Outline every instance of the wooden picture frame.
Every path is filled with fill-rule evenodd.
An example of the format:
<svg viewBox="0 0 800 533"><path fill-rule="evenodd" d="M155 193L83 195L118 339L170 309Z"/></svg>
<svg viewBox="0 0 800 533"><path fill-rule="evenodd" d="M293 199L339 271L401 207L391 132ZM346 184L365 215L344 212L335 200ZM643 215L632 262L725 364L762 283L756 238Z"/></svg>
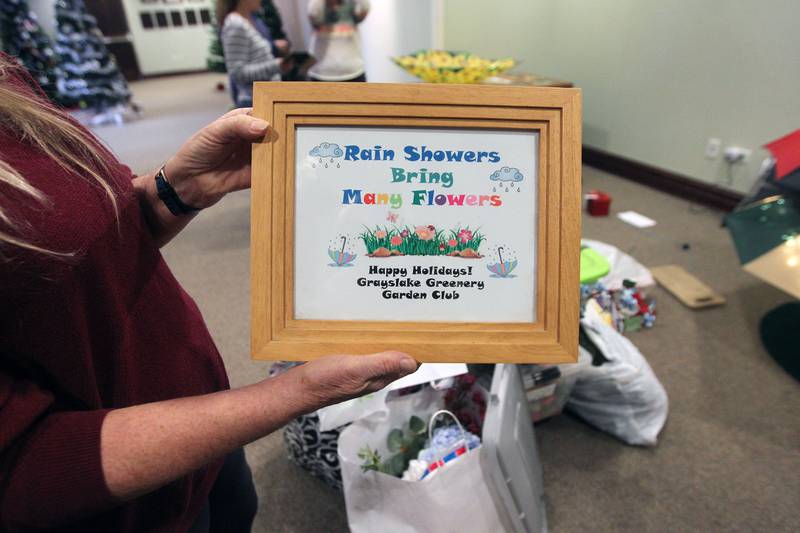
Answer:
<svg viewBox="0 0 800 533"><path fill-rule="evenodd" d="M580 193L581 153L581 98L579 89L420 84L302 83L259 82L254 85L254 115L270 122L270 134L253 147L251 233L251 356L259 360L308 360L332 353L366 354L386 350L401 350L424 362L519 363L577 362L579 317ZM315 191L306 182L328 187L332 178L323 178L315 160L318 149L304 152L319 135L340 131L343 136L409 138L430 135L430 139L467 139L471 134L502 146L529 146L529 139L534 139L536 149L530 153L535 180L531 179L531 217L519 216L535 233L530 245L533 252L518 259L522 263L529 259L533 280L520 273L518 282L535 296L529 305L501 287L498 299L476 291L463 293L462 301L484 302L451 308L469 318L509 308L532 309L532 319L506 321L460 320L408 320L408 312L396 320L371 320L363 317L365 310L350 312L369 292L344 287L338 303L343 315L363 316L357 320L317 316L316 305L327 306L328 298L314 299L318 280L296 277L300 267L325 255L325 250L307 251L307 247L295 248L296 239L310 239L312 225L322 234L328 229L323 219L309 219L304 200ZM412 232L389 229L394 243L407 239L432 239L422 227L409 226ZM378 162L363 163L362 167L351 166L346 176L360 176ZM506 205L529 205L511 187ZM336 162L368 155L343 144L347 155ZM364 251L345 253L346 235L338 258L355 255L367 262ZM418 308L431 316L437 303L432 300ZM468 258L467 251L454 249L447 256ZM366 235L386 238L386 231L368 230ZM367 212L349 205L341 214ZM319 292L339 290L332 281ZM454 243L455 238L439 244L440 251ZM485 259L486 268L495 273L498 267ZM506 180L495 171L488 179ZM382 308L376 307L375 316L385 316ZM453 264L467 264L465 259L453 259ZM505 263L498 245L499 265ZM397 252L405 262L412 256ZM295 220L297 210L304 220Z"/></svg>

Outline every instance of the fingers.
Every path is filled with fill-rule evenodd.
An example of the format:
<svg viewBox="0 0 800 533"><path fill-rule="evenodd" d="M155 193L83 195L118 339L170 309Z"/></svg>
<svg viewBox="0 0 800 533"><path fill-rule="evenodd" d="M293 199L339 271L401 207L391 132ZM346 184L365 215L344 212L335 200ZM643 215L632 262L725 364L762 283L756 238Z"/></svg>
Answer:
<svg viewBox="0 0 800 533"><path fill-rule="evenodd" d="M419 365L412 357L405 353L394 351L387 351L379 353L363 356L358 356L352 359L354 365L358 365L359 369L364 372L363 379L368 380L383 378L391 378L396 379L412 373L416 371Z"/></svg>
<svg viewBox="0 0 800 533"><path fill-rule="evenodd" d="M297 367L295 371L301 385L303 396L316 399L318 406L327 405L381 390L391 383L415 371L418 367L417 362L407 354L394 351L388 351L369 355L335 355L327 356Z"/></svg>

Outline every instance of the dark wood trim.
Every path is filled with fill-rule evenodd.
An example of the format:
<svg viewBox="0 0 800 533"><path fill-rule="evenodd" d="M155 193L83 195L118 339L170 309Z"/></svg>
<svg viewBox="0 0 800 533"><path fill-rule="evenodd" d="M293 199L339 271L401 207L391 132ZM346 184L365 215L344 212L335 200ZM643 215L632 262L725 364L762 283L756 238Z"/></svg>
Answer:
<svg viewBox="0 0 800 533"><path fill-rule="evenodd" d="M211 72L207 69L194 69L196 70L181 71L177 71L165 72L154 74L143 74L140 79L145 80L187 75L192 75Z"/></svg>
<svg viewBox="0 0 800 533"><path fill-rule="evenodd" d="M590 166L694 202L726 211L732 211L745 196L741 193L726 189L710 184L676 173L655 167L584 145L583 150L583 163Z"/></svg>

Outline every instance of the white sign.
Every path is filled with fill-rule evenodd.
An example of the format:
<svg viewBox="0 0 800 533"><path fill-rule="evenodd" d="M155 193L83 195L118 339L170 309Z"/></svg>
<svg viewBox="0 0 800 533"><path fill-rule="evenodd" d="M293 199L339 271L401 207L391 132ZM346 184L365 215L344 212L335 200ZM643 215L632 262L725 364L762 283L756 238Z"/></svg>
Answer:
<svg viewBox="0 0 800 533"><path fill-rule="evenodd" d="M538 132L519 130L456 130L423 128L299 126L296 133L295 242L295 318L313 320L486 322L535 323L536 270Z"/></svg>

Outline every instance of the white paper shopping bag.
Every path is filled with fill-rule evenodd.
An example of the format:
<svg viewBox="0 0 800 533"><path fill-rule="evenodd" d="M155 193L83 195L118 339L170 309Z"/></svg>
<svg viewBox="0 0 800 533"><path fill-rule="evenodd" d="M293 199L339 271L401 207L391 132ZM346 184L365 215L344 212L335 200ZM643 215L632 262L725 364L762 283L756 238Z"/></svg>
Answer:
<svg viewBox="0 0 800 533"><path fill-rule="evenodd" d="M353 533L384 531L395 533L427 532L436 533L500 532L505 530L490 492L481 462L481 447L473 450L437 470L436 474L421 481L405 481L390 475L374 471L363 472L357 452L365 446L375 449L383 456L387 456L386 438L391 429L402 426L413 415L426 419L442 406L441 396L435 390L427 388L417 393L387 402L387 409L356 421L343 431L339 439L339 453L349 525Z"/></svg>

